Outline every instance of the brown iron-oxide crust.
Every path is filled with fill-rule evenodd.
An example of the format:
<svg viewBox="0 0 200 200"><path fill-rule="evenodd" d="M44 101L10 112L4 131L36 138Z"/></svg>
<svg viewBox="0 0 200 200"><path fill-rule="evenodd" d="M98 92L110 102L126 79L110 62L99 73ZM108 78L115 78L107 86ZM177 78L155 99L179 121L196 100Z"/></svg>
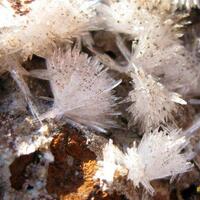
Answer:
<svg viewBox="0 0 200 200"><path fill-rule="evenodd" d="M54 156L55 160L49 167L48 173L47 184L47 189L49 193L55 193L59 196L60 200L87 200L91 199L98 200L117 200L121 198L115 193L111 196L101 191L93 179L94 174L96 173L97 167L96 155L91 151L87 148L86 139L77 132L71 132L65 131L54 138L51 144L51 150Z"/></svg>

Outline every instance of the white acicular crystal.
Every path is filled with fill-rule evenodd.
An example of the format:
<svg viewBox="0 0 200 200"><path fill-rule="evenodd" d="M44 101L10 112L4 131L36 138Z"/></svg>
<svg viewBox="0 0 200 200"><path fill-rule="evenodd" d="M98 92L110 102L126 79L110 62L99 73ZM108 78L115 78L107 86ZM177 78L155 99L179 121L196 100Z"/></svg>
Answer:
<svg viewBox="0 0 200 200"><path fill-rule="evenodd" d="M134 53L132 59L136 65L141 67L148 73L154 76L159 78L160 82L165 85L168 89L172 91L176 91L182 95L195 95L199 94L199 84L200 80L199 65L199 61L195 54L195 49L191 51L187 50L180 41L175 34L172 27L173 25L173 21L169 19L164 21L157 16L151 17L151 23L149 23L144 27L145 31L141 32L138 41L137 45L135 45Z"/></svg>
<svg viewBox="0 0 200 200"><path fill-rule="evenodd" d="M199 66L199 62L195 55L195 50L189 51L181 42L178 37L181 34L175 34L178 32L174 31L175 22L167 14L159 13L159 9L157 12L150 11L162 2L158 0L153 1L123 0L118 1L114 0L110 0L108 5L102 4L99 8L100 15L104 20L106 30L114 32L115 34L120 33L129 34L133 38L135 42L133 50L133 58L132 58L136 65L140 66L148 73L160 78L160 81L170 90L177 91L182 95L199 95L199 85L200 79ZM172 1L166 1L170 8L173 3ZM144 5L148 4L147 9Z"/></svg>
<svg viewBox="0 0 200 200"><path fill-rule="evenodd" d="M108 145L107 143L103 150L103 161L98 161L99 169L95 175L94 179L100 179L102 187L103 185L103 181L106 180L107 185L112 184L116 170L119 171L121 170L121 166L123 159L123 153L114 145L113 144L112 140L109 140L109 141Z"/></svg>
<svg viewBox="0 0 200 200"><path fill-rule="evenodd" d="M200 1L198 0L172 0L172 4L178 8L185 8L189 10L191 10L193 8L200 8Z"/></svg>
<svg viewBox="0 0 200 200"><path fill-rule="evenodd" d="M194 144L188 145L190 139L200 126L200 118L186 131L165 128L177 126L175 121L176 115L182 117L183 113L178 113L181 106L188 103L181 97L191 99L187 102L198 104L200 99L194 99L200 95L200 64L199 60L200 50L200 42L196 20L196 13L193 21L193 10L191 15L189 11L195 7L200 9L200 0L151 0L70 0L0 0L0 76L8 71L18 85L28 103L33 116L40 122L41 128L35 132L33 124L19 123L25 117L23 113L10 112L6 107L18 106L19 102L14 100L12 84L8 77L2 80L3 86L0 90L2 94L0 111L1 123L0 136L0 198L7 199L54 199L46 192L46 180L49 162L58 162L51 151L50 145L55 134L59 134L56 127L65 122L78 125L86 141L86 145L97 154L103 141L98 141L86 127L92 128L105 133L110 128L119 128L118 123L113 119L121 114L116 108L120 100L115 96L114 89L122 82L113 78L121 76L125 79L124 83L132 79L133 87L127 98L128 84L123 84L118 91L127 100L121 101L130 103L128 110L130 116L129 125L139 125L141 133L145 133L142 139L138 145L134 142L132 147L124 146L123 151L110 140L103 150L103 160L98 161L98 169L93 179L100 181L100 187L110 193L117 190L123 194L128 194L127 198L136 200L134 193L135 187L143 186L152 195L156 192L150 181L164 178L175 177L190 170L193 166L190 160L194 158L194 154L191 149L200 150L200 144L195 148ZM25 164L23 169L26 180L21 191L14 191L11 186L14 173L11 166L17 157L33 153L38 151L43 152L39 163ZM53 97L51 106L45 113L42 101L38 101L38 107L42 108L39 113L28 85L34 90L35 95L39 95L43 92L42 82L38 81L34 85L35 78L27 83L24 77L29 75L49 81ZM40 64L34 68L25 62L34 55L46 60L46 69L41 69ZM56 132L50 133L47 125L43 125L44 119L55 119L62 123L52 124L52 129L56 128ZM128 134L114 136L121 144L129 139ZM75 163L73 156L67 156L66 161L72 169ZM186 29L182 29L191 22L184 17L189 16L193 24ZM95 57L90 57L85 53L79 51L82 47L83 51L89 52ZM99 61L97 57L111 69L110 71ZM181 21L178 14L181 8L187 12L181 12ZM33 57L31 64L40 59ZM189 112L193 113L193 107L188 107ZM11 95L7 98L8 90ZM100 34L97 30L103 30ZM125 106L119 106L122 110ZM78 170L74 174L79 175ZM103 32L104 38L100 37Z"/></svg>
<svg viewBox="0 0 200 200"><path fill-rule="evenodd" d="M191 153L186 151L187 152L182 152L182 151L188 143L187 139L183 136L180 135L180 131L176 130L171 131L167 130L160 131L156 129L151 133L145 135L137 148L135 143L132 148L127 148L127 152L125 153L122 152L115 146L110 141L106 146L103 151L103 161L99 161L99 168L94 178L99 180L103 182L109 186L115 181L115 172L119 171L118 175L124 177L132 181L135 187L139 187L139 184L142 184L147 190L150 194L154 194L154 188L151 186L150 181L164 178L172 176L173 177L188 171L192 168L192 164L188 161L191 159ZM110 167L114 167L111 169ZM125 174L125 170L127 173Z"/></svg>
<svg viewBox="0 0 200 200"><path fill-rule="evenodd" d="M110 1L109 5L101 4L101 6L97 8L100 14L100 15L104 21L107 29L114 32L118 33L125 33L133 35L137 35L144 31L144 24L145 24L149 23L143 19L146 19L149 14L145 9L138 9L139 3L133 0L123 0L117 1L113 0L115 1Z"/></svg>
<svg viewBox="0 0 200 200"><path fill-rule="evenodd" d="M30 4L31 9L27 14L23 16L17 15L13 16L15 12L10 8L8 3L4 6L0 6L0 20L3 22L0 26L1 33L0 34L0 41L1 45L0 50L0 58L6 54L10 54L19 53L19 55L25 59L30 56L34 54L41 56L46 56L52 52L52 48L57 44L71 40L73 38L78 37L82 35L88 31L97 29L97 25L95 17L96 15L95 8L98 3L98 0L36 0Z"/></svg>
<svg viewBox="0 0 200 200"><path fill-rule="evenodd" d="M112 120L112 116L119 115L120 113L115 111L114 107L116 104L117 97L113 96L113 89L120 84L121 80L117 81L110 77L108 73L106 68L95 58L88 57L88 54L81 53L76 49L64 51L60 50L56 50L51 58L47 59L47 73L49 77L50 82L52 91L54 96L54 101L53 108L46 113L41 115L41 119L48 118L58 118L64 116L71 120L97 129L104 132L107 128L116 126L116 123Z"/></svg>
<svg viewBox="0 0 200 200"><path fill-rule="evenodd" d="M132 148L128 148L125 157L125 165L129 171L128 178L133 181L134 185L138 186L140 182L152 195L155 189L150 185L150 181L164 178L171 176L173 177L178 174L181 174L190 170L193 164L187 161L191 159L191 153L189 152L182 153L183 148L188 144L187 139L181 135L180 131L176 130L168 131L169 130L160 131L157 129L152 132L154 133L145 134L142 139L138 147L133 146Z"/></svg>
<svg viewBox="0 0 200 200"><path fill-rule="evenodd" d="M24 95L24 96L28 103L31 111L34 117L38 119L38 113L36 108L31 99L31 94L28 87L23 78L24 72L22 74L23 68L17 66L21 61L26 59L34 54L38 56L45 57L50 56L57 44L68 43L75 38L80 37L89 31L98 29L95 17L96 13L95 8L98 4L98 0L37 0L31 3L30 4L30 10L23 15L17 14L15 9L10 5L15 2L10 2L7 0L3 0L0 5L0 75L7 71L11 72L12 77L14 78Z"/></svg>
<svg viewBox="0 0 200 200"><path fill-rule="evenodd" d="M132 73L134 88L129 94L129 100L133 103L129 106L128 110L131 114L131 118L129 122L130 125L137 123L141 126L141 129L145 131L154 128L158 127L161 123L166 124L167 121L171 121L173 125L174 121L173 112L177 112L178 108L178 104L183 105L187 104L181 97L179 94L170 91L165 88L162 84L155 80L152 76L147 74L141 69L136 69L135 73Z"/></svg>

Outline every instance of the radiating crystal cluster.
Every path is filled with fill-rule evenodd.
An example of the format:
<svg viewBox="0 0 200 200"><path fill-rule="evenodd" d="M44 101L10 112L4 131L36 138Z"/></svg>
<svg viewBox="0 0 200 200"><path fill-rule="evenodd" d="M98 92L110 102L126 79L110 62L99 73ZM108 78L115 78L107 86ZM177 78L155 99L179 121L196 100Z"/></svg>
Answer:
<svg viewBox="0 0 200 200"><path fill-rule="evenodd" d="M47 175L48 164L54 160L50 151L50 145L57 131L50 132L48 128L52 122L61 126L75 127L84 132L83 130L101 132L109 137L112 132L114 137L108 139L103 150L99 147L97 171L92 182L97 181L101 189L108 192L119 191L125 194L130 199L134 199L132 195L137 187L143 186L152 196L156 193L150 181L171 177L174 178L179 174L190 171L193 166L191 162L195 155L191 150L190 138L200 127L198 120L193 116L194 124L185 130L183 129L189 126L189 122L183 126L182 119L189 119L183 111L188 110L192 113L193 109L191 104L199 104L199 99L200 69L199 54L200 50L199 27L193 29L192 19L188 20L191 11L200 9L200 2L196 0L169 0L165 1L157 0L148 1L144 0L38 0L21 1L0 0L0 74L3 78L9 73L16 84L26 103L17 103L17 99L7 101L6 120L0 120L0 173L5 190L0 197L6 200L10 198L8 193L13 191L10 186L9 178L10 174L9 167L14 160L18 157L40 151L43 156L39 165L31 164L30 171L36 171L33 183L37 185L33 196L25 194L23 198L43 198L39 191L49 198L43 180ZM40 83L45 80L49 85L49 94L45 96L36 96L30 86L30 81ZM17 120L9 117L13 115L9 108L17 104L23 107L27 102L30 113L23 116L18 113L17 118L23 118L19 124ZM36 66L26 67L27 61L33 62L35 58L45 60L43 68ZM139 135L143 137L136 140L127 136L130 131L135 138ZM25 125L19 130L18 126L29 121L30 127ZM131 147L124 143L125 139L134 144ZM188 37L188 27L191 27L192 37ZM125 189L125 183L131 184L131 189ZM123 136L119 136L114 132L121 132ZM120 145L114 145L116 139ZM93 144L98 141L86 141ZM99 156L99 151L103 153L103 157ZM14 123L9 129L10 121ZM48 103L40 102L41 98ZM35 183L37 177L39 184ZM11 98L15 98L14 93Z"/></svg>
<svg viewBox="0 0 200 200"><path fill-rule="evenodd" d="M192 165L188 160L191 160L192 154L188 152L183 153L181 152L188 142L186 138L181 135L180 131L174 130L170 131L168 130L160 131L156 128L153 133L146 133L143 137L140 143L136 148L135 142L131 148L127 148L126 152L124 153L120 150L113 144L111 140L106 145L103 151L103 161L99 161L99 167L100 167L95 176L96 179L100 179L102 185L106 190L105 186L110 187L118 176L126 177L127 179L132 181L135 187L139 187L139 184L141 184L146 188L149 193L153 194L155 189L151 186L150 181L167 177L171 176L174 177L178 174L186 172L191 169Z"/></svg>

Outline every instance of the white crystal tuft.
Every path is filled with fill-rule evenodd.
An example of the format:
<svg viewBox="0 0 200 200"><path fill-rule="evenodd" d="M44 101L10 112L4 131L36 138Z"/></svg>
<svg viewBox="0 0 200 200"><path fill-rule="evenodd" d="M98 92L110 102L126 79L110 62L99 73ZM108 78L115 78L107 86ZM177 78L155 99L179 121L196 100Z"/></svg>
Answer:
<svg viewBox="0 0 200 200"><path fill-rule="evenodd" d="M71 49L64 52L60 50L55 51L52 57L47 60L47 74L48 74L52 90L54 97L54 104L52 109L46 113L41 116L41 119L48 118L58 118L64 116L71 120L75 122L81 123L94 128L100 131L105 131L105 129L116 126L116 123L112 119L113 116L121 114L113 109L115 107L117 98L113 94L113 89L121 83L121 80L113 80L108 73L106 68L95 58L88 57L88 55L83 53L79 53L79 50L75 49L71 50Z"/></svg>
<svg viewBox="0 0 200 200"><path fill-rule="evenodd" d="M103 161L99 161L99 168L94 178L96 179L100 179L100 181L110 185L115 181L115 172L118 171L120 175L125 177L133 182L134 186L139 187L139 184L142 184L150 194L154 194L154 189L150 183L151 181L168 177L173 177L188 171L192 168L192 164L188 161L191 159L191 152L181 152L188 143L187 139L183 136L181 136L180 130L166 130L160 131L156 128L152 133L148 133L144 135L137 148L135 143L132 148L127 148L126 154L113 145L111 141L107 144L103 151ZM127 170L127 174L123 173Z"/></svg>

